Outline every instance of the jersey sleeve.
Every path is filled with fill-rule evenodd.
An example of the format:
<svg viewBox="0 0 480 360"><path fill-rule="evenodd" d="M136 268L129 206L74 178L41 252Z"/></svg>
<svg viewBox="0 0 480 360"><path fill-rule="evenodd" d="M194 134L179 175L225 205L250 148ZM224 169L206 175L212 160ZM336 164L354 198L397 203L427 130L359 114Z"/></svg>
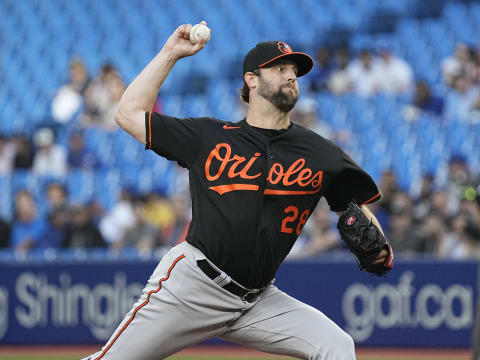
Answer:
<svg viewBox="0 0 480 360"><path fill-rule="evenodd" d="M327 188L324 195L332 211L342 211L346 210L348 203L352 200L356 200L359 205L364 205L378 200L381 196L379 190L370 175L366 172L358 165L344 152L340 150L339 167L334 175Z"/></svg>
<svg viewBox="0 0 480 360"><path fill-rule="evenodd" d="M146 139L145 149L153 150L157 154L170 160L177 161L180 166L188 168L192 165L199 151L201 144L201 134L205 123L204 119L198 118L191 118L181 119L153 112L147 112L145 115Z"/></svg>

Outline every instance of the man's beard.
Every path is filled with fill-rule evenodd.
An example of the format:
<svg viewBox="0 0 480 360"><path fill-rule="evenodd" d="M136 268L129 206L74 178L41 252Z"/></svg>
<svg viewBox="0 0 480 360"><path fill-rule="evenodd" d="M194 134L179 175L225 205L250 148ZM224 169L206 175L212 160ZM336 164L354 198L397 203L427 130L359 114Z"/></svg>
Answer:
<svg viewBox="0 0 480 360"><path fill-rule="evenodd" d="M280 110L286 113L292 110L296 103L298 99L298 95L294 86L284 85L280 87L276 92L270 84L261 77L260 78L260 85L258 90L258 94L270 102L276 107ZM283 88L289 88L293 89L295 93L291 93L289 90L282 91Z"/></svg>

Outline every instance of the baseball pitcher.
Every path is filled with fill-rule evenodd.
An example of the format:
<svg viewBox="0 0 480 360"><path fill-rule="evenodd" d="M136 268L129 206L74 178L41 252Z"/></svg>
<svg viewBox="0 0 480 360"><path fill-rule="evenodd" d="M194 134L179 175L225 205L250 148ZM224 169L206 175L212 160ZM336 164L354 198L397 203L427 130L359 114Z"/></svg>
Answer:
<svg viewBox="0 0 480 360"><path fill-rule="evenodd" d="M331 209L339 215L338 229L349 248L358 258L360 268L378 275L385 275L393 267L393 253L374 216L365 205L381 198L373 179L336 145L313 132L290 121L289 115L299 96L297 78L306 74L313 66L313 59L305 53L293 51L287 43L280 41L263 42L256 45L244 58L242 99L250 105L245 119L237 122L224 121L207 117L182 119L151 112L159 89L176 62L185 57L193 56L205 46L205 39L194 44L189 40L192 25L180 25L169 38L161 50L128 87L119 104L115 120L123 129L144 144L146 148L189 169L189 177L193 211L191 224L185 242L171 249L160 262L148 281L142 295L102 349L85 359L94 360L154 360L166 358L182 349L212 337L217 337L270 353L305 359L355 360L353 339L322 312L295 299L275 287L274 278L277 269L289 252L321 197L325 197Z"/></svg>

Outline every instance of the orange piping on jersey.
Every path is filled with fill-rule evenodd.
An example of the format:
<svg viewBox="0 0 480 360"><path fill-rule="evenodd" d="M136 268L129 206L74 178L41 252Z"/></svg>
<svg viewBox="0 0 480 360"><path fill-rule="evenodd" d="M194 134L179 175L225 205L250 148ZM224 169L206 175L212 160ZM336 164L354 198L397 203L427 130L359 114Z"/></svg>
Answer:
<svg viewBox="0 0 480 360"><path fill-rule="evenodd" d="M215 191L219 194L221 195L228 192L239 190L251 190L256 191L260 190L258 185L246 184L229 184L227 185L222 185L209 187L209 189Z"/></svg>
<svg viewBox="0 0 480 360"><path fill-rule="evenodd" d="M231 126L225 125L224 124L223 129L237 129L241 127L239 126Z"/></svg>
<svg viewBox="0 0 480 360"><path fill-rule="evenodd" d="M152 131L151 124L151 112L149 112L149 148L150 150L152 145L151 142Z"/></svg>
<svg viewBox="0 0 480 360"><path fill-rule="evenodd" d="M161 290L162 282L168 279L172 270L179 261L185 257L182 253L182 255L175 259L175 260L168 270L167 276L159 280L159 284L157 290L152 290L148 293L147 298L144 303L143 303L136 308L135 309L132 315L112 341L105 349L100 356L93 360L100 360L112 346L118 338L127 327L131 323L135 317L136 313L143 307L148 304L151 295Z"/></svg>
<svg viewBox="0 0 480 360"><path fill-rule="evenodd" d="M377 194L371 198L361 204L362 205L363 205L367 204L371 202L380 196L380 193Z"/></svg>
<svg viewBox="0 0 480 360"><path fill-rule="evenodd" d="M286 190L282 190L266 189L264 190L264 194L267 195L302 195L313 194L317 193L320 189L320 186L318 189L310 191L306 191Z"/></svg>

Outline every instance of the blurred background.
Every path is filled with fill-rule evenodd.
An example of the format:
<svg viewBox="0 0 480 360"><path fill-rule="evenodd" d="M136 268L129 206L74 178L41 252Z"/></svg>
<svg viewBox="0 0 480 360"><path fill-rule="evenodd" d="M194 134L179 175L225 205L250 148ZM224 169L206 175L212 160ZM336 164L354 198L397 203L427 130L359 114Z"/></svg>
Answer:
<svg viewBox="0 0 480 360"><path fill-rule="evenodd" d="M299 81L302 95L290 118L338 144L375 178L384 198L371 206L403 264L445 264L469 264L470 310L461 340L455 346L470 346L476 295L477 261L480 257L480 7L479 1L427 0L322 0L273 1L193 0L174 1L164 0L1 0L0 5L0 217L0 271L17 270L16 277L33 263L54 266L58 274L69 265L91 261L154 264L169 248L184 240L191 217L187 174L185 170L152 153L118 127L113 119L118 100L127 86L159 50L178 24L206 21L214 33L202 53L178 62L160 91L154 110L179 117L209 116L236 122L244 117L246 108L239 98L243 57L258 41L285 40L295 50L306 51L316 59L315 68ZM322 201L310 219L288 258L295 264L302 261L351 258L336 233L336 217ZM453 299L452 316L461 316L465 303ZM15 343L16 335L6 326L2 342ZM14 280L6 287L7 299L13 296ZM439 299L431 308L427 313L437 315ZM437 286L447 293L448 283ZM60 284L57 274L51 280Z"/></svg>

